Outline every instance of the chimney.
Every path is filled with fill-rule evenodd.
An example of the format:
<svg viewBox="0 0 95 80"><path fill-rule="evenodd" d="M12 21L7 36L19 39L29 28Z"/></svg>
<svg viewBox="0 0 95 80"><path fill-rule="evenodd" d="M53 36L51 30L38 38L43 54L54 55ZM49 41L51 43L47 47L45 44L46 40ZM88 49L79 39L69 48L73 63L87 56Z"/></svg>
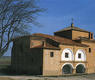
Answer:
<svg viewBox="0 0 95 80"><path fill-rule="evenodd" d="M93 33L89 32L89 39L92 40L93 38Z"/></svg>
<svg viewBox="0 0 95 80"><path fill-rule="evenodd" d="M46 47L46 42L44 41L42 41L42 46L45 47Z"/></svg>

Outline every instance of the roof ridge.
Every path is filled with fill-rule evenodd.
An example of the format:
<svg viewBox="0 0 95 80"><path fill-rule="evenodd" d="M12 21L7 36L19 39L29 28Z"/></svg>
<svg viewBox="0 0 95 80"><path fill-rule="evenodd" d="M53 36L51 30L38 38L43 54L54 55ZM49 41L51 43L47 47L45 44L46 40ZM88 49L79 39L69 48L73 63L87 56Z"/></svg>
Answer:
<svg viewBox="0 0 95 80"><path fill-rule="evenodd" d="M89 31L79 28L81 27L72 26L74 27L69 26L67 27L66 27L58 31L54 32L55 33L64 31L69 30L73 30L71 29L76 30L77 30L85 32L89 32Z"/></svg>

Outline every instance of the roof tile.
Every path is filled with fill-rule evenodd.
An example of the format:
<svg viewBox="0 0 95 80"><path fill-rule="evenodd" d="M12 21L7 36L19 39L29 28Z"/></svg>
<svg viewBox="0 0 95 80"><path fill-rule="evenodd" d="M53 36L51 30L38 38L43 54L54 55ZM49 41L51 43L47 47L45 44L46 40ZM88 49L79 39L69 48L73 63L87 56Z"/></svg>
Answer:
<svg viewBox="0 0 95 80"><path fill-rule="evenodd" d="M38 36L51 39L61 44L73 45L82 46L86 46L87 47L89 45L82 44L69 39L56 36L48 35L47 34L35 33L36 34L32 34L32 36Z"/></svg>

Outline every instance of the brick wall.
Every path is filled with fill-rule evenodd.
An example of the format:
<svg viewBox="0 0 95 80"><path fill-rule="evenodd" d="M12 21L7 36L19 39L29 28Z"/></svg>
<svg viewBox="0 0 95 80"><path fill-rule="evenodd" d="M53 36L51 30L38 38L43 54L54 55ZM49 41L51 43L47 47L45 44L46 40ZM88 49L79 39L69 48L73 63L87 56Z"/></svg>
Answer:
<svg viewBox="0 0 95 80"><path fill-rule="evenodd" d="M80 37L90 38L89 37L89 33L85 32L76 31L72 31L72 40L75 40L79 38Z"/></svg>

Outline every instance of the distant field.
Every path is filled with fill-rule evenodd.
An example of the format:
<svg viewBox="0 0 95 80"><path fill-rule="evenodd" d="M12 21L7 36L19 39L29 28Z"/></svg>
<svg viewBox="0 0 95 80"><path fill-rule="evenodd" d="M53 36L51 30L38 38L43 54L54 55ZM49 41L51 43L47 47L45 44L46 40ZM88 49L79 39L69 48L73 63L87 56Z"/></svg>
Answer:
<svg viewBox="0 0 95 80"><path fill-rule="evenodd" d="M0 59L0 74L2 74L2 71L1 70L7 68L9 65L10 67L11 61L11 57L7 56L2 57Z"/></svg>
<svg viewBox="0 0 95 80"><path fill-rule="evenodd" d="M7 65L11 64L11 57L5 56L7 57L3 56L5 57L1 57L0 60L0 65Z"/></svg>

